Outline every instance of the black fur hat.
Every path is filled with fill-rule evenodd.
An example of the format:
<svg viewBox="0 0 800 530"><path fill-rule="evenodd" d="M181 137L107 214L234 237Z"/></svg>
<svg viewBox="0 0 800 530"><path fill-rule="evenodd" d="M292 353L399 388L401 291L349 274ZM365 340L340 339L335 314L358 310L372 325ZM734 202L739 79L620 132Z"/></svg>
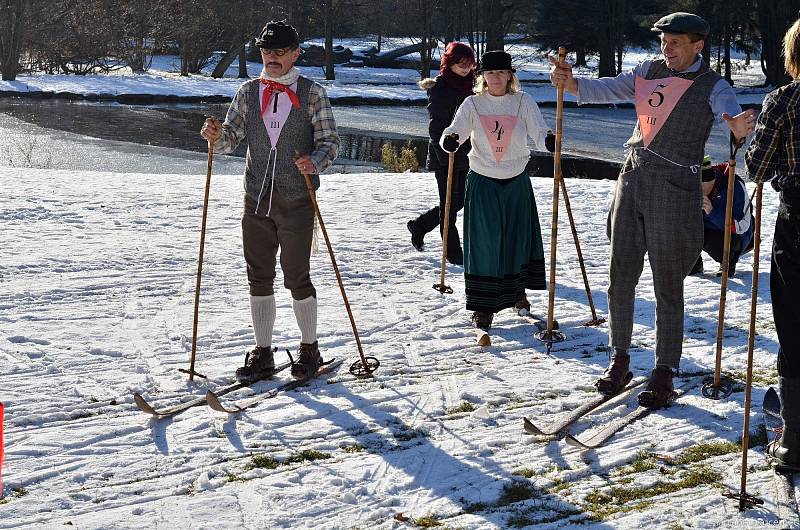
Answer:
<svg viewBox="0 0 800 530"><path fill-rule="evenodd" d="M284 21L271 21L266 24L260 35L255 41L256 46L260 48L272 49L291 48L297 48L299 45L299 37L295 28Z"/></svg>

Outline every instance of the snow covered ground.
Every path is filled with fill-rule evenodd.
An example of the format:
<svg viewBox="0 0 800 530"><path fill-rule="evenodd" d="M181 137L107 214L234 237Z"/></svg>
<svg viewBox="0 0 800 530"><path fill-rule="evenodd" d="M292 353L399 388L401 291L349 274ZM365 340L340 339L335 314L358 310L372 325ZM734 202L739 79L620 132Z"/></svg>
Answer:
<svg viewBox="0 0 800 530"><path fill-rule="evenodd" d="M208 77L214 65L207 66L201 75L181 77L178 56L156 56L148 73L136 75L125 69L106 75L89 75L83 76L35 73L19 75L16 81L0 81L0 91L29 92L64 92L80 94L142 94L188 96L205 96L216 95L232 97L241 84L238 74L238 60L233 63L222 80ZM323 84L332 98L357 97L405 101L424 101L427 95L416 86L420 73L411 69L359 68L336 66L336 81L326 81L322 67L300 67L302 73ZM539 102L555 102L555 92L548 82L549 68L546 56L532 44L507 44L506 49L513 57L520 80L542 83L524 85L524 90ZM764 79L757 58L746 68L742 57L735 57L737 67L733 76L740 104L760 104L768 90L760 87ZM628 51L624 56L623 69L628 70L644 59L655 57L659 52L637 49ZM354 47L362 47L377 44L365 38L361 39L336 39L335 44ZM406 39L390 39L383 45L383 52L410 43ZM260 63L248 62L248 71L251 77L258 76L262 67ZM593 77L597 74L589 68L581 70L576 74ZM566 100L575 101L574 97L567 93Z"/></svg>
<svg viewBox="0 0 800 530"><path fill-rule="evenodd" d="M24 146L35 140L53 148L28 150L27 167L0 167L0 399L6 404L6 455L0 528L411 528L440 523L450 528L706 528L762 528L776 523L772 476L760 445L750 452L749 492L765 498L765 506L742 513L721 492L739 487L739 457L735 443L742 434L744 393L740 390L724 401L707 400L695 388L672 408L651 415L621 432L599 450L582 453L556 440L539 440L522 432L523 415L544 426L594 396L591 383L606 366L607 326L581 327L590 315L565 214L561 215L555 312L568 339L547 355L529 323L507 310L496 316L493 347L477 348L464 305L462 267L449 267L447 280L456 293L445 297L430 288L438 280L441 246L434 236L421 254L410 246L405 222L433 204L436 191L431 174L325 174L319 200L367 355L378 357L383 365L371 380L356 380L345 371L358 354L324 245L311 262L320 302L319 341L325 355L346 360L339 373L230 417L201 406L169 420L154 421L136 409L131 396L136 391L161 408L227 383L253 342L239 230L242 160L219 156L211 190L199 326L197 370L211 377L191 384L177 369L188 366L205 166L204 155L49 132L3 117L0 136ZM613 181L567 181L597 309L606 316L608 245L602 229ZM686 279L686 326L682 370L696 372L712 370L720 281L710 274ZM775 382L776 337L769 304L769 250L778 197L766 191L753 398L759 404L766 388ZM740 378L745 370L752 255L747 255L729 285L723 368ZM652 368L654 333L652 278L647 265L639 287L632 356L635 375L644 376ZM275 346L296 350L299 340L287 292L279 288ZM591 431L623 413L633 400L604 409L577 424L573 432ZM542 225L549 227L551 180L533 179ZM546 292L529 292L535 313L545 313ZM276 381L257 384L255 392L277 386Z"/></svg>

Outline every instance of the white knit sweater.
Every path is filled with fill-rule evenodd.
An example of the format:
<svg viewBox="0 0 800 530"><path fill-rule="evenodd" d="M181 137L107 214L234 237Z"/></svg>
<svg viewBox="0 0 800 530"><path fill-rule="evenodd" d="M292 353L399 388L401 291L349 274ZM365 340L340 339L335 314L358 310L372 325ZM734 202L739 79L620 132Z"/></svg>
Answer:
<svg viewBox="0 0 800 530"><path fill-rule="evenodd" d="M470 169L485 176L497 179L510 179L522 173L531 157L526 138L531 137L538 149L545 150L544 141L548 129L536 103L529 95L520 92L501 96L493 96L488 93L468 97L458 109L451 125L444 130L440 141L442 145L446 136L454 133L459 136L459 144L470 138L472 145L469 155Z"/></svg>

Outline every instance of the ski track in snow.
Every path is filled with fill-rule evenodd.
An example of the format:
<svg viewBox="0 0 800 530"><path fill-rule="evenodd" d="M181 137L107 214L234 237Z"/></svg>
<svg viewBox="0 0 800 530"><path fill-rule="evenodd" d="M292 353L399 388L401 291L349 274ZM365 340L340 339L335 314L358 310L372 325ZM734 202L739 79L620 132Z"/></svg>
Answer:
<svg viewBox="0 0 800 530"><path fill-rule="evenodd" d="M345 370L358 356L323 240L311 264L320 302L319 339L323 355L346 360L338 373L229 417L201 406L164 421L152 420L136 409L131 396L136 390L157 407L169 406L229 383L252 340L239 222L241 199L240 175L213 176L202 280L197 369L211 378L190 383L177 369L188 367L204 178L203 156L195 156L196 176L184 174L163 150L146 160L131 154L130 173L0 168L0 226L8 250L0 255L0 397L6 405L6 457L0 527L141 528L208 527L219 528L399 528L398 512L413 519L432 515L450 527L503 528L518 516L539 528L568 528L581 521L586 528L666 528L671 524L740 529L775 520L774 486L760 446L752 450L749 492L768 498L765 508L742 515L713 487L690 488L653 498L655 505L617 514L602 522L587 521L585 495L614 482L614 470L631 462L641 450L674 455L700 441L736 441L742 432L744 392L717 403L701 397L696 389L670 409L650 415L612 438L603 448L583 454L556 440L540 440L523 433L521 418L526 415L545 426L593 396L592 382L606 366L607 326L581 327L590 316L572 239L562 207L557 268L556 317L568 338L548 356L531 323L508 310L495 316L492 348L477 348L463 301L463 268L449 266L447 280L456 293L444 297L430 287L439 280L440 242L432 232L422 253L411 248L404 222L435 204L434 178L428 173L324 175L319 200L365 350L383 363L373 379L356 380ZM606 317L608 245L604 217L614 182L567 180L597 312ZM682 370L694 372L713 369L719 281L710 274L686 279L686 324ZM723 368L733 372L745 371L752 256L745 256L729 286ZM777 345L769 304L769 250L778 197L767 191L759 295L756 373L772 375ZM632 362L636 376L647 375L653 364L654 299L650 269L645 266L638 291ZM300 342L288 292L279 287L275 339L279 361ZM636 403L634 398L602 408L573 427L578 436L615 419ZM526 479L511 474L522 468L532 471L537 499L500 503L503 487ZM545 247L549 249L552 182L533 178ZM252 455L268 455L282 461L305 450L321 451L331 458L248 470ZM732 490L739 485L739 455L728 454L707 460ZM286 371L272 381L223 397L225 403L271 387L288 378ZM547 292L529 292L534 314L546 315ZM636 484L654 484L659 478L658 470L636 476ZM759 404L766 386L756 382L752 403ZM550 490L557 480L566 482L566 489ZM458 412L465 401L478 410Z"/></svg>

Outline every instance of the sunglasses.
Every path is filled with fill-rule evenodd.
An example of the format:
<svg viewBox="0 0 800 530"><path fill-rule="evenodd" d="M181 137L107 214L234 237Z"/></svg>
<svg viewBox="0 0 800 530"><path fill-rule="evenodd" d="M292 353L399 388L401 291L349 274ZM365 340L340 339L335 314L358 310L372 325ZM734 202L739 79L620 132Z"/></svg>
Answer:
<svg viewBox="0 0 800 530"><path fill-rule="evenodd" d="M281 57L294 50L291 48L286 48L272 49L262 48L261 50L262 54L267 55L272 54L276 56Z"/></svg>

